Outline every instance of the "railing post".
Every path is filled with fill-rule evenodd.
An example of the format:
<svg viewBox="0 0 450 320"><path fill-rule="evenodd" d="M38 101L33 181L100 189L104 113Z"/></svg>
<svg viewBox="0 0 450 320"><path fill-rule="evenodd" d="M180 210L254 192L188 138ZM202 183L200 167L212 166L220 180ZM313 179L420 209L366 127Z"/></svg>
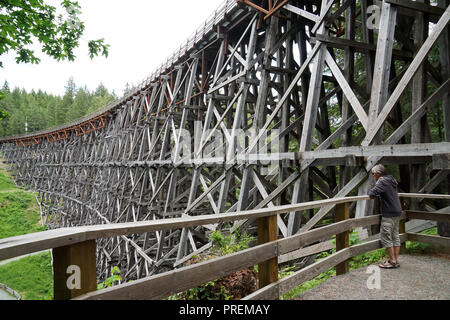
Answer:
<svg viewBox="0 0 450 320"><path fill-rule="evenodd" d="M54 285L54 300L68 300L84 294L90 292L97 290L96 265L96 240L92 240L53 249L53 263Z"/></svg>
<svg viewBox="0 0 450 320"><path fill-rule="evenodd" d="M258 231L258 243L263 244L269 242L276 241L278 238L278 232L277 217L275 214L274 216L259 218L257 219ZM258 264L258 270L259 288L263 288L271 283L278 281L278 257L273 258Z"/></svg>
<svg viewBox="0 0 450 320"><path fill-rule="evenodd" d="M335 218L336 222L344 221L349 219L349 203L344 203L336 205L336 211ZM350 236L349 238L350 232L346 231L336 235L336 252L349 247L350 243ZM336 274L341 275L349 272L349 264L348 260L347 260L337 265L336 266Z"/></svg>
<svg viewBox="0 0 450 320"><path fill-rule="evenodd" d="M400 220L399 225L399 234L406 233L406 222L407 216L406 219L404 219ZM401 198L400 196L400 202L402 207L402 211L406 211L405 212L408 210L409 206L408 200L405 198ZM406 252L406 242L405 242L401 244L400 249L400 254L405 254Z"/></svg>

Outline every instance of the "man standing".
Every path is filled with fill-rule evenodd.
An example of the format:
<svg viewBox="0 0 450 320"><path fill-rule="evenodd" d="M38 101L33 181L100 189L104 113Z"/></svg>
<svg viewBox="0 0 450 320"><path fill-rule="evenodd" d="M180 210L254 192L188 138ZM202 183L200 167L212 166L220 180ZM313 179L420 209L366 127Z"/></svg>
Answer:
<svg viewBox="0 0 450 320"><path fill-rule="evenodd" d="M390 269L400 267L398 260L401 242L399 236L399 223L402 210L400 200L398 196L397 189L398 183L394 177L386 174L386 169L382 164L374 166L371 173L376 181L375 187L369 190L368 194L372 200L373 199L378 196L380 199L380 210L382 216L380 230L380 236L383 247L387 250L390 259L385 261L379 265L382 268Z"/></svg>

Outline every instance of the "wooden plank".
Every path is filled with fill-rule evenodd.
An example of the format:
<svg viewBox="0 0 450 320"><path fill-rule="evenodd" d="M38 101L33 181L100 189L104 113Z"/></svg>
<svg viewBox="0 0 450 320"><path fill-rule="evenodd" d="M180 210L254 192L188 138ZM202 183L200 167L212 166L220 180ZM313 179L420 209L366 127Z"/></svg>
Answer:
<svg viewBox="0 0 450 320"><path fill-rule="evenodd" d="M450 79L450 32L448 28L445 28L439 40L439 52L441 71L441 75L442 79ZM443 112L444 134L445 141L450 141L450 90L448 90L446 95L444 95L442 103ZM450 4L447 0L438 0L438 6L444 8ZM450 192L450 179L447 181L448 187L447 191Z"/></svg>
<svg viewBox="0 0 450 320"><path fill-rule="evenodd" d="M94 239L113 237L123 235L144 234L142 233L183 228L188 228L203 225L236 221L269 216L286 213L294 211L301 211L315 208L326 205L343 203L349 201L358 201L370 199L367 195L358 197L336 198L297 204L280 206L272 208L265 208L233 213L223 213L215 215L208 215L192 217L174 218L159 220L125 223L107 224L73 228L65 228L5 239L0 239L0 260L7 259L31 253Z"/></svg>
<svg viewBox="0 0 450 320"><path fill-rule="evenodd" d="M97 290L96 265L96 240L91 240L71 245L53 249L53 264L54 286L54 300L68 300L87 293Z"/></svg>
<svg viewBox="0 0 450 320"><path fill-rule="evenodd" d="M322 6L321 13L316 23L312 29L311 31L314 35L318 30L320 26L321 27L324 22L326 17L330 11L334 3L334 1L333 0L327 1L323 0L322 2Z"/></svg>
<svg viewBox="0 0 450 320"><path fill-rule="evenodd" d="M445 180L450 173L450 170L440 170L431 178L429 182L424 185L419 191L419 193L431 193Z"/></svg>
<svg viewBox="0 0 450 320"><path fill-rule="evenodd" d="M368 117L364 109L350 86L339 68L329 52L326 50L325 59L326 62L339 84L342 89L342 91L346 97L356 114L361 123L366 131L368 128Z"/></svg>
<svg viewBox="0 0 450 320"><path fill-rule="evenodd" d="M377 216L366 217L358 219L351 219L343 221L298 234L291 237L279 240L279 253L283 254L291 252L308 245L314 242L321 241L325 239L330 239L334 235L339 234L354 228L360 227L364 227L380 223L380 218L377 214Z"/></svg>
<svg viewBox="0 0 450 320"><path fill-rule="evenodd" d="M444 94L447 94L450 88L450 79L448 79L419 107L398 127L389 137L384 143L384 144L388 145L397 143L410 129L411 131L411 126L422 118L428 110L437 104Z"/></svg>
<svg viewBox="0 0 450 320"><path fill-rule="evenodd" d="M336 235L336 252L337 252L349 247L350 243L350 237L349 239L350 232L348 230ZM341 204L336 206L336 222L344 221L349 219L349 203ZM349 272L349 264L347 260L336 265L336 275L341 275Z"/></svg>
<svg viewBox="0 0 450 320"><path fill-rule="evenodd" d="M420 201L423 199L433 199L450 200L450 195L446 194L430 194L412 193L398 193L399 197L404 198L416 198L420 200Z"/></svg>
<svg viewBox="0 0 450 320"><path fill-rule="evenodd" d="M407 217L412 220L413 219L426 220L450 223L450 213L429 212L427 211L414 211L408 210L407 212L406 210Z"/></svg>
<svg viewBox="0 0 450 320"><path fill-rule="evenodd" d="M428 5L430 4L421 3L416 1L404 0L384 0L388 3L393 4L397 6L413 10L419 11L441 17L444 14L445 10L436 6Z"/></svg>
<svg viewBox="0 0 450 320"><path fill-rule="evenodd" d="M294 6L290 4L286 4L283 8L298 15L302 17L317 23L320 17L307 11Z"/></svg>
<svg viewBox="0 0 450 320"><path fill-rule="evenodd" d="M252 210L235 213L226 213L193 217L173 218L161 220L126 223L109 224L72 228L64 228L0 240L0 260L4 260L27 254L82 242L89 240L119 236L124 235L142 234L148 232L167 230L210 224L229 222L288 213L295 211L300 211L343 203L356 201L369 200L369 196L356 196L358 197L337 198L315 201L304 203ZM399 196L404 198L435 199L450 199L450 195L405 194L400 192ZM303 247L308 243L302 243ZM295 247L289 251L295 250Z"/></svg>
<svg viewBox="0 0 450 320"><path fill-rule="evenodd" d="M425 235L413 233L408 233L408 239L409 241L413 241L420 242L432 245L433 246L448 248L450 247L450 238L437 236L433 235Z"/></svg>
<svg viewBox="0 0 450 320"><path fill-rule="evenodd" d="M312 279L321 273L333 267L338 263L350 258L350 248L341 251L327 257L303 269L276 282L265 288L259 290L241 300L252 300L269 299L273 300L278 298L275 294L281 295L288 292L305 282Z"/></svg>
<svg viewBox="0 0 450 320"><path fill-rule="evenodd" d="M94 292L78 297L79 300L140 300L161 299L180 292L227 275L231 273L254 265L260 262L277 256L277 243L267 243L267 244L245 250L213 260L206 261L161 274L142 279Z"/></svg>
<svg viewBox="0 0 450 320"><path fill-rule="evenodd" d="M278 259L278 264L280 264L288 262L293 260L302 258L314 255L315 254L330 250L335 248L335 244L331 241L325 241L318 244L313 245L293 251L279 256Z"/></svg>
<svg viewBox="0 0 450 320"><path fill-rule="evenodd" d="M307 151L298 153L296 158L302 161L340 157L344 158L347 156L352 155L356 157L383 157L387 156L396 157L420 157L429 156L433 154L437 154L444 153L450 149L450 142L442 142L440 143L425 143L409 145L387 145L365 146L344 147L333 149L314 151ZM281 157L281 155L272 155L272 157L279 156Z"/></svg>
<svg viewBox="0 0 450 320"><path fill-rule="evenodd" d="M450 19L450 5L434 27L431 33L422 46L411 63L404 75L384 106L370 130L367 134L362 144L363 145L369 145L373 140L384 123L386 119L398 101L398 100L413 77L421 65L423 61L440 35L447 25Z"/></svg>
<svg viewBox="0 0 450 320"><path fill-rule="evenodd" d="M377 45L369 44L352 40L321 35L317 35L312 40L316 39L322 42L327 43L328 47L339 48L339 49L352 48L357 52L366 53L375 52L377 49ZM393 56L399 58L399 59L412 60L413 57L411 53L404 51L397 50L393 50L392 53Z"/></svg>
<svg viewBox="0 0 450 320"><path fill-rule="evenodd" d="M284 294L290 291L303 283L312 279L318 275L330 269L338 264L343 262L351 258L351 253L350 248L346 248L327 257L291 275L284 278L279 281L280 290L280 295Z"/></svg>
<svg viewBox="0 0 450 320"><path fill-rule="evenodd" d="M369 112L368 114L369 128L365 131L369 133L377 118L378 114L382 109L388 98L388 88L392 56L392 52L394 41L394 35L397 15L397 11L395 7L383 2L380 20L380 26L375 61L374 74L373 76Z"/></svg>
<svg viewBox="0 0 450 320"><path fill-rule="evenodd" d="M36 252L38 252L62 246L67 246L86 241L85 227L78 227L76 228L64 228L14 237L0 240L0 261Z"/></svg>
<svg viewBox="0 0 450 320"><path fill-rule="evenodd" d="M258 231L258 242L260 245L268 242L272 242L277 240L278 236L278 231L277 216L271 216L257 219ZM258 264L258 270L259 288L264 287L278 280L278 257L274 257L270 259L262 262Z"/></svg>
<svg viewBox="0 0 450 320"><path fill-rule="evenodd" d="M450 153L445 153L447 154L434 154L432 157L433 165L433 169L438 170L446 170L450 169Z"/></svg>

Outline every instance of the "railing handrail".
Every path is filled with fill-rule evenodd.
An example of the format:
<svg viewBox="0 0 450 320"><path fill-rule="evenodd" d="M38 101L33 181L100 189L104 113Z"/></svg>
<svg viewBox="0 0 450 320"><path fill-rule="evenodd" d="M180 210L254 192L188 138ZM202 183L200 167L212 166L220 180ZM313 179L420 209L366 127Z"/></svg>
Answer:
<svg viewBox="0 0 450 320"><path fill-rule="evenodd" d="M125 297L128 299L160 299L203 283L209 281L216 279L227 274L249 267L271 258L274 258L310 244L354 228L369 226L379 223L380 215L361 218L345 220L278 240L258 245L254 247L218 258L157 275L145 278L110 288L105 289L88 293L77 298L82 300L89 299L119 299ZM401 217L406 217L404 212Z"/></svg>
<svg viewBox="0 0 450 320"><path fill-rule="evenodd" d="M269 259L275 258L331 236L346 233L353 229L379 224L381 215L368 216L370 217L349 219L274 241L261 244L254 247L231 254L178 269L97 291L91 291L75 298L79 300L148 299L161 299L224 276L236 271L253 266ZM356 245L350 245L339 250L336 244L336 252L325 258L301 270L261 288L244 298L244 300L270 300L277 299L282 295L323 272L342 263L348 263L349 258L381 248L381 241L377 239ZM422 235L402 232L400 236L401 243L405 243L407 240L441 244L450 247L450 239L436 236ZM431 220L443 220L448 221L450 214L439 214L437 219L431 214L425 218ZM401 219L410 218L407 211L402 213Z"/></svg>
<svg viewBox="0 0 450 320"><path fill-rule="evenodd" d="M150 221L59 229L0 240L0 259L9 258L53 248L54 299L160 299L251 266L258 264L260 272L260 289L244 299L275 299L304 282L335 266L337 274L343 274L349 271L349 259L359 254L375 250L381 247L380 240L375 240L353 246L349 243L349 232L354 229L379 224L381 215L349 219L349 202L368 200L368 195L315 201L305 203L231 213ZM225 256L141 279L102 290L97 291L96 262L96 239L195 226L207 224L250 219L256 219L258 224L276 220L274 215L336 205L336 222L281 239L273 238L268 239L263 235L258 234L259 245ZM283 255L290 254L316 242L331 238L336 234L336 253L283 279L278 279L278 259ZM405 219L420 219L450 222L450 213L411 211L403 211L401 217L400 237L403 244L408 239L450 247L450 239L437 236L428 236L406 233L404 225ZM66 281L68 267L77 265L83 271L82 284L79 290L69 288ZM450 195L414 194L399 193L400 198L423 198L450 199ZM268 271L276 276L268 278L264 276ZM267 226L277 229L277 225L270 222ZM316 250L315 254L326 249Z"/></svg>
<svg viewBox="0 0 450 320"><path fill-rule="evenodd" d="M0 261L45 250L71 245L85 241L118 236L122 236L180 228L193 227L203 225L259 218L272 216L282 214L320 208L324 206L332 206L344 203L358 201L369 200L370 196L352 196L354 197L335 198L267 208L256 209L234 213L228 213L156 220L124 223L95 225L87 226L64 228L19 236L5 239L0 239ZM399 193L399 197L405 198L428 199L443 199L450 200L450 195L407 193Z"/></svg>

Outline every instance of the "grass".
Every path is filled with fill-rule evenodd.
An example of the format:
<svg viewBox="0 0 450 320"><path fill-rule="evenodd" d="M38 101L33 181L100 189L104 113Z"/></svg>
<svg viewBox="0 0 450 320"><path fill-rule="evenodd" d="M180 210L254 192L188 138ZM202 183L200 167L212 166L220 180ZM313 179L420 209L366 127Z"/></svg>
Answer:
<svg viewBox="0 0 450 320"><path fill-rule="evenodd" d="M0 266L0 282L15 290L21 295L24 300L43 300L52 299L53 295L53 277L51 256L50 252L46 252L13 261ZM17 188L13 183L7 173L0 171L0 239L3 239L36 232L45 231L47 228L39 224L40 219L34 198L34 194L25 192Z"/></svg>
<svg viewBox="0 0 450 320"><path fill-rule="evenodd" d="M14 184L11 180L8 174L4 172L0 171L0 192L14 191L18 191L19 190Z"/></svg>
<svg viewBox="0 0 450 320"><path fill-rule="evenodd" d="M51 254L50 252L45 252L8 263L0 266L0 283L5 284L19 293L24 300L49 300L53 299L53 278Z"/></svg>
<svg viewBox="0 0 450 320"><path fill-rule="evenodd" d="M407 252L411 254L424 253L426 248L431 246L429 245L424 243L408 241L406 243L406 248ZM431 235L437 235L437 227L436 227L420 232L420 234Z"/></svg>
<svg viewBox="0 0 450 320"><path fill-rule="evenodd" d="M2 239L35 232L46 231L45 227L39 225L40 218L36 211L33 194L28 193L21 191L16 192L6 192L0 193L0 239Z"/></svg>

